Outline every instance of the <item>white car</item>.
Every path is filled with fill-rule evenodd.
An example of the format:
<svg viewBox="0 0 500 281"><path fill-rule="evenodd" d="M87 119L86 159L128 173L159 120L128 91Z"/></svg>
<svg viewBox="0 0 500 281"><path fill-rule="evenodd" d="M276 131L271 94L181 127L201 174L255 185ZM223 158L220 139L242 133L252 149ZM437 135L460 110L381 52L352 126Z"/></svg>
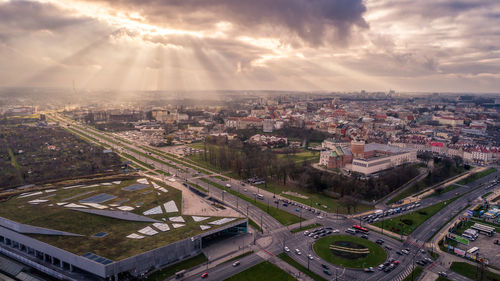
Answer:
<svg viewBox="0 0 500 281"><path fill-rule="evenodd" d="M310 254L309 253L307 257L311 260L313 260L313 256Z"/></svg>
<svg viewBox="0 0 500 281"><path fill-rule="evenodd" d="M309 233L310 232L306 230L304 233L304 234L306 237Z"/></svg>
<svg viewBox="0 0 500 281"><path fill-rule="evenodd" d="M290 250L286 245L284 248L285 253L286 252L290 252Z"/></svg>
<svg viewBox="0 0 500 281"><path fill-rule="evenodd" d="M339 231L340 230L336 229L331 232L333 233L339 233Z"/></svg>
<svg viewBox="0 0 500 281"><path fill-rule="evenodd" d="M295 251L297 255L301 255L301 251L299 249L295 249Z"/></svg>

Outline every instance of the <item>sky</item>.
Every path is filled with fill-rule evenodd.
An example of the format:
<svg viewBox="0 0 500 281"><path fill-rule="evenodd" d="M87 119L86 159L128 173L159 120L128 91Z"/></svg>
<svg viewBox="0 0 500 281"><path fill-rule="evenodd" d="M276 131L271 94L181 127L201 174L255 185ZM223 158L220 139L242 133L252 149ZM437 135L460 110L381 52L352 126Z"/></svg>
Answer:
<svg viewBox="0 0 500 281"><path fill-rule="evenodd" d="M157 91L162 90L280 90L303 91L388 91L392 89L398 92L500 92L500 0L225 0L64 0L10 1L0 0L0 87L56 87L61 88Z"/></svg>

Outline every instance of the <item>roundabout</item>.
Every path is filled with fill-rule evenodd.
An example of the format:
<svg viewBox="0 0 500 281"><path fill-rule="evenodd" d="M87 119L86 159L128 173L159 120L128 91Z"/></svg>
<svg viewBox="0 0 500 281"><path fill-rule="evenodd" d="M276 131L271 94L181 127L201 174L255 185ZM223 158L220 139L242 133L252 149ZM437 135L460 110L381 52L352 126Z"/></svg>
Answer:
<svg viewBox="0 0 500 281"><path fill-rule="evenodd" d="M348 268L364 268L372 266L376 266L384 262L387 258L387 254L385 250L375 243L359 237L348 235L334 235L322 238L316 241L313 246L314 251L319 257L332 264Z"/></svg>

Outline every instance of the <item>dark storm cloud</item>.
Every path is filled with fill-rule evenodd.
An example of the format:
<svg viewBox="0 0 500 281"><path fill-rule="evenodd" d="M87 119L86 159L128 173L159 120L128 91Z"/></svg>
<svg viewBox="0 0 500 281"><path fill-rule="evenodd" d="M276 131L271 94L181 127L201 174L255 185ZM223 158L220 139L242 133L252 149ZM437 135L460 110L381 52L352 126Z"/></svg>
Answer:
<svg viewBox="0 0 500 281"><path fill-rule="evenodd" d="M164 26L195 30L202 30L213 27L217 22L226 21L235 25L239 32L243 32L264 35L274 35L279 34L283 37L297 37L312 45L336 42L325 42L333 39L342 42L346 40L354 26L364 28L368 26L363 17L366 8L362 0L227 0L175 0L171 1L153 0L87 0L94 2L106 2L109 6L124 9L130 12L139 12L149 23L160 24Z"/></svg>
<svg viewBox="0 0 500 281"><path fill-rule="evenodd" d="M87 18L82 18L66 15L64 11L51 4L26 1L10 1L8 2L0 3L0 24L15 30L33 31L40 30L55 30L85 23L91 21Z"/></svg>

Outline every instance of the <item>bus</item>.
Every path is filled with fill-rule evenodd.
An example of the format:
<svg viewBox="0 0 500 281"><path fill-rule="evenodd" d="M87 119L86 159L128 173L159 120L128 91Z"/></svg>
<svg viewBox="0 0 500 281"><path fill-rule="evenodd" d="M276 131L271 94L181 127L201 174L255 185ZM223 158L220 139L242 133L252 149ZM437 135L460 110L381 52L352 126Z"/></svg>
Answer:
<svg viewBox="0 0 500 281"><path fill-rule="evenodd" d="M467 249L467 253L472 254L476 253L479 249L478 247L474 247L472 248L468 250Z"/></svg>
<svg viewBox="0 0 500 281"><path fill-rule="evenodd" d="M368 234L369 231L367 231L369 230L358 225L353 225L352 228L358 231L363 233Z"/></svg>
<svg viewBox="0 0 500 281"><path fill-rule="evenodd" d="M478 231L480 233L482 233L491 237L492 236L496 233L496 231L494 227L492 227L477 223L475 223L471 228Z"/></svg>

